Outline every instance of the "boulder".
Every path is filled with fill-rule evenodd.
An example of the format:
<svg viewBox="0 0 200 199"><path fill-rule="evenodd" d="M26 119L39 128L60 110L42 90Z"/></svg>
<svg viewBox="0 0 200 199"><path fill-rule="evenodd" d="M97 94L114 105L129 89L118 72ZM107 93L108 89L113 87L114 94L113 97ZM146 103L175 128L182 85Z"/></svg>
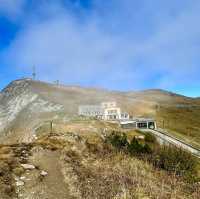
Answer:
<svg viewBox="0 0 200 199"><path fill-rule="evenodd" d="M40 175L43 176L49 175L48 174L48 172L44 171L41 171Z"/></svg>
<svg viewBox="0 0 200 199"><path fill-rule="evenodd" d="M35 166L34 165L26 164L21 164L21 166L25 169L30 170L35 169Z"/></svg>
<svg viewBox="0 0 200 199"><path fill-rule="evenodd" d="M24 182L20 180L18 181L16 181L16 186L24 186Z"/></svg>

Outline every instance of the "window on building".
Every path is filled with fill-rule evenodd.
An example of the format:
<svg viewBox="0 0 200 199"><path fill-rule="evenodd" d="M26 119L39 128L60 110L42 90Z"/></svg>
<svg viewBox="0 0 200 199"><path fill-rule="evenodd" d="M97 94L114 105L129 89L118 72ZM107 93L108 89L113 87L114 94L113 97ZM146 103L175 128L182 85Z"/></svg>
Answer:
<svg viewBox="0 0 200 199"><path fill-rule="evenodd" d="M148 124L148 128L151 129L155 129L155 123L153 122L149 122Z"/></svg>
<svg viewBox="0 0 200 199"><path fill-rule="evenodd" d="M138 128L147 128L147 122L139 122L138 124Z"/></svg>

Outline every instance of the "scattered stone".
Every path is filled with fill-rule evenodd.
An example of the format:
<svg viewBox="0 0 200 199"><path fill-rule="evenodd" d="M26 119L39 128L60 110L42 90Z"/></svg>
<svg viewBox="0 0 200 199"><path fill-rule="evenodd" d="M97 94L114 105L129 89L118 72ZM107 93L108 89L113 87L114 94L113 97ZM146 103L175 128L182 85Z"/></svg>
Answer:
<svg viewBox="0 0 200 199"><path fill-rule="evenodd" d="M39 174L43 176L45 176L49 174L45 171L43 171Z"/></svg>
<svg viewBox="0 0 200 199"><path fill-rule="evenodd" d="M20 181L16 181L16 186L24 186L24 182L19 180Z"/></svg>
<svg viewBox="0 0 200 199"><path fill-rule="evenodd" d="M20 158L24 160L27 160L29 158L21 156Z"/></svg>
<svg viewBox="0 0 200 199"><path fill-rule="evenodd" d="M24 155L24 156L28 157L29 156L26 152Z"/></svg>
<svg viewBox="0 0 200 199"><path fill-rule="evenodd" d="M21 166L25 169L31 170L36 168L35 167L34 165L26 164L21 164Z"/></svg>
<svg viewBox="0 0 200 199"><path fill-rule="evenodd" d="M23 180L27 178L25 176L21 176L20 179L21 180Z"/></svg>
<svg viewBox="0 0 200 199"><path fill-rule="evenodd" d="M37 141L38 138L35 134L33 135L34 139L36 139Z"/></svg>
<svg viewBox="0 0 200 199"><path fill-rule="evenodd" d="M19 180L19 177L16 177L14 178L16 182L17 181Z"/></svg>
<svg viewBox="0 0 200 199"><path fill-rule="evenodd" d="M137 139L144 140L145 138L145 136L143 135L138 135L134 137Z"/></svg>

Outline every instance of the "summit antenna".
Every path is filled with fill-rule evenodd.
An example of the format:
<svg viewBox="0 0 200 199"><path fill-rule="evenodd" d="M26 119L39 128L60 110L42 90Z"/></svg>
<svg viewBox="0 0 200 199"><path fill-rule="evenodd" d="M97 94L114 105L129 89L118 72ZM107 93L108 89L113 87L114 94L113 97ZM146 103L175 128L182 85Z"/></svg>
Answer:
<svg viewBox="0 0 200 199"><path fill-rule="evenodd" d="M36 80L36 70L35 66L33 66L33 70L32 75L33 80Z"/></svg>

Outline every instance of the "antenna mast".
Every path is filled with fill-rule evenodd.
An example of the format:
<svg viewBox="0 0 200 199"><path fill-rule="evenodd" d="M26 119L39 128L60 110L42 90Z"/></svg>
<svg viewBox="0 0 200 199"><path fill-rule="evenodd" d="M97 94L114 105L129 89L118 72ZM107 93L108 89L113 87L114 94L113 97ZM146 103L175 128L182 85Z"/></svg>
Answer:
<svg viewBox="0 0 200 199"><path fill-rule="evenodd" d="M34 65L33 67L33 71L32 76L33 80L36 80L36 70Z"/></svg>

